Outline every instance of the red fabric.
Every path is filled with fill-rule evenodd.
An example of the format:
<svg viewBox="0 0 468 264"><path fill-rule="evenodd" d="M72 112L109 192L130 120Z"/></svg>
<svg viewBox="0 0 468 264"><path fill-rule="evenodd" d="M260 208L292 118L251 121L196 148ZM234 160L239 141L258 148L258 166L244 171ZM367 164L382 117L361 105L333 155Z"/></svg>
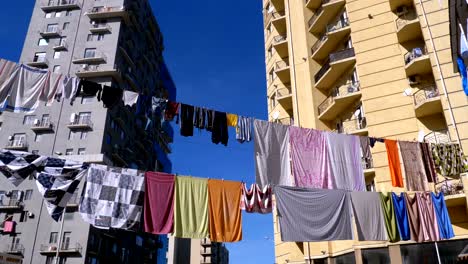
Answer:
<svg viewBox="0 0 468 264"><path fill-rule="evenodd" d="M145 190L144 213L144 222L145 232L156 234L167 234L173 232L174 214L174 201L175 179L175 175L156 172L146 172L145 177Z"/></svg>
<svg viewBox="0 0 468 264"><path fill-rule="evenodd" d="M391 179L392 181L392 186L397 187L403 187L403 181L400 162L399 155L399 153L397 141L393 140L390 140L386 139L385 141L385 145L386 147L389 166Z"/></svg>
<svg viewBox="0 0 468 264"><path fill-rule="evenodd" d="M180 104L176 102L168 102L166 108L164 115L165 115L165 120L172 121L176 115L177 115L179 110L179 106Z"/></svg>
<svg viewBox="0 0 468 264"><path fill-rule="evenodd" d="M12 221L5 221L4 226L3 232L6 233L13 233L15 232L15 228L16 222Z"/></svg>

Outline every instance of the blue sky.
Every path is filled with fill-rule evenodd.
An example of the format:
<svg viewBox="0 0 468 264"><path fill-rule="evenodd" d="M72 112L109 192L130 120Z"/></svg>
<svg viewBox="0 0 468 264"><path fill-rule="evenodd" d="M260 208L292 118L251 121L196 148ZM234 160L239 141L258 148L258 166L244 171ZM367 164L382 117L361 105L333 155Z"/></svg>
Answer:
<svg viewBox="0 0 468 264"><path fill-rule="evenodd" d="M164 36L165 50L165 58L177 87L179 101L191 104L263 119L267 118L266 94L261 1L243 0L232 2L225 2L212 0L196 1L150 1ZM231 129L228 147L212 144L209 134L203 131L190 138L185 138L178 135L179 131L176 127L176 136L171 157L174 165L174 172L179 174L244 181L251 184L255 179L253 147L252 143L240 144L235 141L235 131ZM227 245L230 251L230 263L274 263L274 251L272 215L243 214L243 241ZM0 10L0 34L3 40L0 46L0 57L18 62L35 0L23 0L21 1L4 1Z"/></svg>

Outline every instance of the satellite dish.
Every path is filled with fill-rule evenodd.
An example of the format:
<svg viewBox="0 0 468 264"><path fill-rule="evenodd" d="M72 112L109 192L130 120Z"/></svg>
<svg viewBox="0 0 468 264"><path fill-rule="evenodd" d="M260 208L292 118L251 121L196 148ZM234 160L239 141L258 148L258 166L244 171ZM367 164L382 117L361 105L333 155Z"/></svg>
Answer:
<svg viewBox="0 0 468 264"><path fill-rule="evenodd" d="M272 114L274 120L277 120L279 117L280 113L277 111L273 112L273 116Z"/></svg>
<svg viewBox="0 0 468 264"><path fill-rule="evenodd" d="M410 88L408 88L404 90L403 95L406 96L411 96L412 94L412 89Z"/></svg>

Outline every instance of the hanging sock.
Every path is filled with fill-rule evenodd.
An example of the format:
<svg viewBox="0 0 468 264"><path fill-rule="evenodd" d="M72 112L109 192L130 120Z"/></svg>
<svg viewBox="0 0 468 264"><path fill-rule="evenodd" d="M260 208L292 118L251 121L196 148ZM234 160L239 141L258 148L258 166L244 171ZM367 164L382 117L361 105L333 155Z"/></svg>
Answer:
<svg viewBox="0 0 468 264"><path fill-rule="evenodd" d="M386 147L389 166L391 179L392 181L392 186L397 187L403 187L403 181L400 162L397 141L393 140L385 139L385 145Z"/></svg>
<svg viewBox="0 0 468 264"><path fill-rule="evenodd" d="M393 204L398 226L398 228L401 240L402 240L406 241L411 239L410 232L406 203L403 192L399 197L396 193L392 193L392 198Z"/></svg>
<svg viewBox="0 0 468 264"><path fill-rule="evenodd" d="M428 191L429 189L426 172L422 156L422 151L418 142L408 142L400 141L399 144L401 155L403 161L406 179L406 188L410 191Z"/></svg>
<svg viewBox="0 0 468 264"><path fill-rule="evenodd" d="M88 169L86 181L87 182L85 191L80 203L79 210L83 220L97 228L104 229L114 228L119 229L134 229L138 228L143 211L144 197L144 173L133 169L126 169L94 164Z"/></svg>
<svg viewBox="0 0 468 264"><path fill-rule="evenodd" d="M452 226L450 217L446 206L444 197L443 193L439 193L437 194L431 193L431 195L435 212L438 224L440 237L442 239L449 239L455 237L454 232Z"/></svg>
<svg viewBox="0 0 468 264"><path fill-rule="evenodd" d="M400 241L399 231L398 231L396 215L394 209L391 193L383 194L385 193L379 193L381 202L382 208L384 215L385 224L388 236L390 242L396 242Z"/></svg>
<svg viewBox="0 0 468 264"><path fill-rule="evenodd" d="M0 174L4 175L14 186L18 186L21 183L27 178L40 169L43 165L47 157L29 153L25 152L11 151L4 150L0 150Z"/></svg>
<svg viewBox="0 0 468 264"><path fill-rule="evenodd" d="M210 239L214 242L236 242L242 240L242 216L240 206L242 184L239 182L220 180L208 179L209 227Z"/></svg>
<svg viewBox="0 0 468 264"><path fill-rule="evenodd" d="M359 241L387 241L387 235L386 226L384 222L384 218L380 198L380 194L376 192L351 192L351 197L355 220L357 228L358 237Z"/></svg>
<svg viewBox="0 0 468 264"><path fill-rule="evenodd" d="M146 172L145 177L145 189L144 212L144 222L145 232L155 234L168 234L173 232L174 214L174 202L175 180L175 175L158 172Z"/></svg>
<svg viewBox="0 0 468 264"><path fill-rule="evenodd" d="M208 179L199 178L176 176L176 182L175 193L174 236L181 238L186 238L199 239L208 237L209 234L208 229Z"/></svg>

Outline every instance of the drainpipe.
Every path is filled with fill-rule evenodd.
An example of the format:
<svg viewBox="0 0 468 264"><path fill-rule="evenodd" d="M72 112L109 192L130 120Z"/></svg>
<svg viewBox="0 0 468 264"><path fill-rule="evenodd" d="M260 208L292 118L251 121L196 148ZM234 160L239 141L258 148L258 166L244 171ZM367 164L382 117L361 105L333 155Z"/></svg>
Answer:
<svg viewBox="0 0 468 264"><path fill-rule="evenodd" d="M432 34L428 21L424 6L422 2L422 0L419 0L419 4L420 4L425 22L428 30L430 42L433 49L433 53L436 61L436 65L438 69L445 97L447 101L451 120L452 124L454 128L457 140L457 143L460 144L460 147L463 151L463 147L460 143L460 138L458 129L456 125L452 107L451 108L451 103L449 97L448 98L448 93L445 81L442 72L438 56L434 42Z"/></svg>

